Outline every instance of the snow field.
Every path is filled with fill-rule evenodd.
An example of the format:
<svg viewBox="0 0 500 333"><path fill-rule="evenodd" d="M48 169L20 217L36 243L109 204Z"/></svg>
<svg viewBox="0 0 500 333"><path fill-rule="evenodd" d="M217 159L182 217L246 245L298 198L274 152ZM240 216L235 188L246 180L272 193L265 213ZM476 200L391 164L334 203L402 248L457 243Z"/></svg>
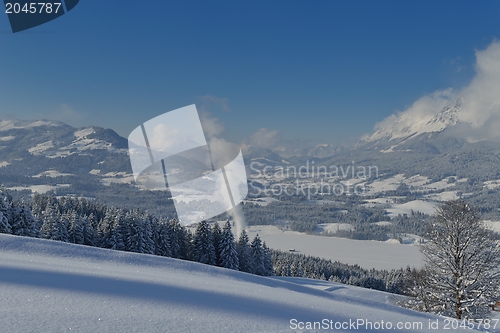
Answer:
<svg viewBox="0 0 500 333"><path fill-rule="evenodd" d="M58 184L56 185L33 185L25 187L20 186L16 187L10 187L6 189L11 190L15 190L19 191L24 190L30 190L34 193L37 192L41 194L43 194L49 191L62 187L67 187L71 185L69 184Z"/></svg>
<svg viewBox="0 0 500 333"><path fill-rule="evenodd" d="M432 215L437 211L435 210L439 207L439 203L427 201L418 200L414 200L403 204L392 204L392 208L386 209L390 217L394 217L405 214L410 215L412 210L421 212L427 214Z"/></svg>
<svg viewBox="0 0 500 333"><path fill-rule="evenodd" d="M409 265L412 267L420 267L423 265L421 253L418 246L396 244L384 242L356 240L334 237L309 235L297 232L289 231L282 231L274 226L251 226L246 229L251 240L258 234L268 247L284 251L288 251L294 248L296 253L319 257L352 265L357 264L361 267L367 269L375 268L378 269L398 269Z"/></svg>
<svg viewBox="0 0 500 333"><path fill-rule="evenodd" d="M52 169L45 171L37 175L33 176L33 178L39 178L44 176L47 177L55 178L57 177L72 176L72 174L68 173L62 173L56 170Z"/></svg>
<svg viewBox="0 0 500 333"><path fill-rule="evenodd" d="M219 332L278 332L311 331L291 329L290 321L294 319L301 322L320 322L324 320L342 323L360 319L373 322L410 323L422 323L422 329L405 330L401 332L436 332L428 328L428 322L438 320L440 327L444 325L443 319L433 315L419 313L394 306L390 294L328 282L294 278L262 277L201 264L162 257L101 249L51 241L0 234L0 280L2 332ZM372 331L362 326L356 330L362 332Z"/></svg>

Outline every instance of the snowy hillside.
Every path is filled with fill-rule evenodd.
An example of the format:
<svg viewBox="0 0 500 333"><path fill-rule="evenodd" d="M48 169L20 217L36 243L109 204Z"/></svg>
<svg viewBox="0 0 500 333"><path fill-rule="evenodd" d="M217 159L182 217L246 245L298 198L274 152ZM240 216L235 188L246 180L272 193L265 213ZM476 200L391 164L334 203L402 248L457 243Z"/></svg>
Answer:
<svg viewBox="0 0 500 333"><path fill-rule="evenodd" d="M323 325L333 325L358 321L357 331L368 332L366 325L394 324L394 330L404 332L437 332L428 327L430 322L444 327L446 321L439 317L403 309L391 304L394 300L391 294L315 280L291 278L267 278L195 263L160 257L100 249L51 241L4 235L0 235L0 292L2 296L2 332L202 332L272 332L317 331L327 328L306 330L301 327L309 322L319 322ZM396 325L414 326L415 329L396 329Z"/></svg>
<svg viewBox="0 0 500 333"><path fill-rule="evenodd" d="M35 156L39 156L50 158L67 157L71 155L84 155L96 150L105 150L111 153L126 153L127 144L126 139L122 138L112 130L93 126L77 129L60 122L45 120L27 121L29 120L0 120L0 140L3 158L8 162L17 161ZM29 155L24 154L28 151Z"/></svg>

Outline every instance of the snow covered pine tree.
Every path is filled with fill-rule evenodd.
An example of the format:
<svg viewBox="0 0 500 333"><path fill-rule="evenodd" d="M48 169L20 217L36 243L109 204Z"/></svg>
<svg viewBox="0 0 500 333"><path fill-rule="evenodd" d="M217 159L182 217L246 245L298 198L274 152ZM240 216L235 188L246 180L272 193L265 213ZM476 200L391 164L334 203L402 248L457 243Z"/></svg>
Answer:
<svg viewBox="0 0 500 333"><path fill-rule="evenodd" d="M234 237L231 231L231 224L229 220L227 220L224 226L222 231L221 240L219 244L220 250L220 265L223 267L235 270L239 270L239 264L238 253L236 249L236 245L234 241Z"/></svg>
<svg viewBox="0 0 500 333"><path fill-rule="evenodd" d="M485 228L476 209L467 203L459 200L445 203L438 211L426 237L426 243L421 246L421 250L424 256L425 266L422 272L426 275L421 277L425 283L415 283L415 287L427 289L414 292L421 309L461 319L481 319L491 315L491 304L498 300L500 281L500 249L498 241L492 237L493 232Z"/></svg>
<svg viewBox="0 0 500 333"><path fill-rule="evenodd" d="M248 235L244 229L241 233L238 241L236 247L238 255L239 269L241 271L250 273L251 271L252 273L252 267L250 253L249 239Z"/></svg>
<svg viewBox="0 0 500 333"><path fill-rule="evenodd" d="M201 263L212 265L216 265L216 258L215 249L213 243L212 233L207 221L204 220L198 223L193 242L194 246L193 253L194 251L194 260Z"/></svg>

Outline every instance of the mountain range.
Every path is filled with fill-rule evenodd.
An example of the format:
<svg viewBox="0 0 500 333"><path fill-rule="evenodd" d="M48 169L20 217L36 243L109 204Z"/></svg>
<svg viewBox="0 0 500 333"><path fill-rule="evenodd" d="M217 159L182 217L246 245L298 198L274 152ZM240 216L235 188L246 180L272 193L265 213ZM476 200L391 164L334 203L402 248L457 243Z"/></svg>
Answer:
<svg viewBox="0 0 500 333"><path fill-rule="evenodd" d="M353 147L342 147L329 144L321 144L311 148L290 150L279 146L271 149L248 145L243 145L243 156L247 166L255 162L262 166L283 167L294 165L299 166L314 162L318 166L337 166L348 165L377 166L377 179L385 179L398 174L403 174L408 178L419 175L433 181L439 181L452 177L456 179L467 179L471 193L478 193L486 188L496 193L495 186L486 187L485 182L495 182L500 179L500 141L494 140L473 141L462 135L460 129L466 126L471 127L475 125L463 121L461 116L463 100L459 98L435 114L429 114L409 123L406 112L393 116L390 122L384 122L374 133L363 138ZM117 198L132 205L137 202L137 194L144 196L147 191L140 191L134 184L128 153L128 141L112 130L95 126L75 128L61 122L46 120L1 120L0 125L0 185L17 192L21 196L37 191L42 192L51 191L60 195L72 194L103 199ZM157 193L144 200L152 205L159 200ZM169 193L164 193L160 204L165 205ZM180 161L180 165L192 165L187 161Z"/></svg>

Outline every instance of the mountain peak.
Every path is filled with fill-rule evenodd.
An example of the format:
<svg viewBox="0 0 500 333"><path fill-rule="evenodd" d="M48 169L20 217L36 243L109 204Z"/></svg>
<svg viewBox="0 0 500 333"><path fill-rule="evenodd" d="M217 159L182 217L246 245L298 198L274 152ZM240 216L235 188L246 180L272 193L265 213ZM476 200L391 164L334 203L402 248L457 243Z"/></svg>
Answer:
<svg viewBox="0 0 500 333"><path fill-rule="evenodd" d="M447 106L431 119L427 124L429 127L437 125L438 127L442 127L442 129L453 126L459 123L459 115L463 102L463 98L459 98Z"/></svg>
<svg viewBox="0 0 500 333"><path fill-rule="evenodd" d="M429 115L423 116L419 119L410 119L407 113L402 113L396 116L394 121L380 128L372 135L364 139L365 142L373 142L381 140L393 141L394 140L403 141L412 137L414 137L424 133L440 132L446 129L454 126L460 123L460 113L463 102L463 98L458 98L448 105L435 115Z"/></svg>

